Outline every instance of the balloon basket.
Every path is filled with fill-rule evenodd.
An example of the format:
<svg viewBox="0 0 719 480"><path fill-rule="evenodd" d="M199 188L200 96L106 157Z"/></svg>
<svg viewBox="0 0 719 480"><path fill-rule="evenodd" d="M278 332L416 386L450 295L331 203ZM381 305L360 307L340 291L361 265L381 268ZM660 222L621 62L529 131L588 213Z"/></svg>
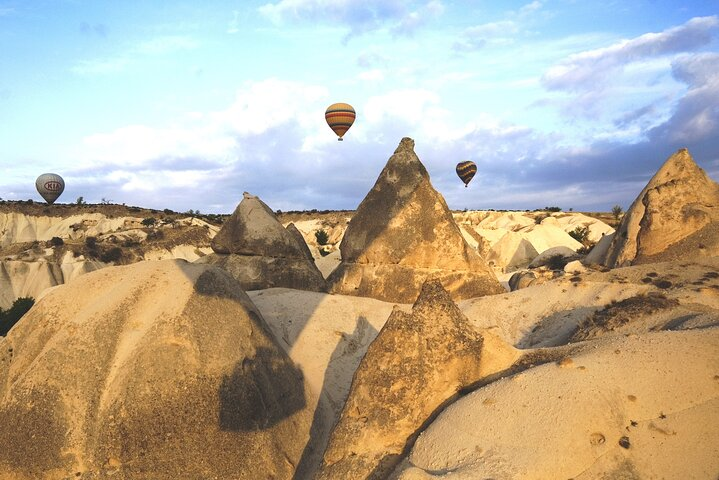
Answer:
<svg viewBox="0 0 719 480"><path fill-rule="evenodd" d="M338 136L338 141L343 141L343 138L339 137Z"/></svg>

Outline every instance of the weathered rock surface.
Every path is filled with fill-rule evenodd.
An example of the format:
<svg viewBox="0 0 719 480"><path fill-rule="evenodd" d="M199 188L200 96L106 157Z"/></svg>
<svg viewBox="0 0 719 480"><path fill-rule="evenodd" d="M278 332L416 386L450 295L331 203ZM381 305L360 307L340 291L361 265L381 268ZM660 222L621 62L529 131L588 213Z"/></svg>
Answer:
<svg viewBox="0 0 719 480"><path fill-rule="evenodd" d="M252 290L281 287L313 291L326 291L326 283L299 231L291 224L286 228L279 222L272 210L257 197L245 192L242 200L232 215L213 239L212 248L216 253L201 258L196 262L215 265L228 271L240 284L244 290Z"/></svg>
<svg viewBox="0 0 719 480"><path fill-rule="evenodd" d="M423 432L394 478L398 480L465 479L607 479L714 478L719 470L719 399L717 393L716 369L719 364L719 328L708 328L681 332L658 332L602 339L578 345L555 362L546 363L491 383L463 397L443 411Z"/></svg>
<svg viewBox="0 0 719 480"><path fill-rule="evenodd" d="M427 172L414 151L414 140L404 137L385 166L373 187L361 203L346 230L340 246L343 261L328 278L331 292L371 297L386 301L409 303L415 300L425 280L431 276L438 278L454 299L460 299L504 292L492 271L464 239L443 198L432 186Z"/></svg>
<svg viewBox="0 0 719 480"><path fill-rule="evenodd" d="M604 259L604 265L611 268L636 264L709 256L719 254L719 185L707 176L705 172L695 163L687 149L681 149L672 155L649 181L624 216Z"/></svg>
<svg viewBox="0 0 719 480"><path fill-rule="evenodd" d="M65 256L58 262L41 259L32 261L16 260L0 260L0 308L9 308L16 299L22 297L30 297L37 298L45 289L65 283L83 274L105 267L104 263L98 261L75 257L68 251Z"/></svg>
<svg viewBox="0 0 719 480"><path fill-rule="evenodd" d="M0 478L23 480L80 478L101 479L109 478L150 480L215 478L256 479L261 471L263 478L291 479L307 438L312 418L301 374L274 339L250 299L227 273L213 267L171 260L107 268L84 275L50 292L30 310L0 343L0 438L5 440L0 453Z"/></svg>
<svg viewBox="0 0 719 480"><path fill-rule="evenodd" d="M485 258L490 265L502 266L505 272L510 272L519 268L527 267L533 259L538 256L538 252L529 241L524 238L519 233L508 231L501 239L490 248L488 253Z"/></svg>
<svg viewBox="0 0 719 480"><path fill-rule="evenodd" d="M573 249L563 246L557 246L545 250L531 261L529 265L530 268L535 268L548 265L552 262L554 258L562 257L562 260L565 264L580 257ZM561 268L565 267L563 264Z"/></svg>
<svg viewBox="0 0 719 480"><path fill-rule="evenodd" d="M560 272L542 268L531 270L522 270L515 273L508 279L508 284L510 291L514 291L534 285L539 285L564 275Z"/></svg>
<svg viewBox="0 0 719 480"><path fill-rule="evenodd" d="M318 479L384 479L392 470L424 424L447 402L461 390L488 375L508 368L519 356L519 352L488 333L474 328L453 302L438 280L426 281L410 315L396 307L375 340L371 343L354 376L350 392L339 421L332 432L329 443L324 455Z"/></svg>

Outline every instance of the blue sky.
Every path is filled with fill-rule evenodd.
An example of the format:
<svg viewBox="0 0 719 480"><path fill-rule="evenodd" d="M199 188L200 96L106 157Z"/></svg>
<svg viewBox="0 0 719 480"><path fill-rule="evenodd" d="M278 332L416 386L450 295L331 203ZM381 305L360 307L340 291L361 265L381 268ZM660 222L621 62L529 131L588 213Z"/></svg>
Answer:
<svg viewBox="0 0 719 480"><path fill-rule="evenodd" d="M146 207L231 213L245 190L260 197L273 209L355 209L404 135L413 138L416 151L451 208L537 208L545 206L608 211L615 203L627 208L658 167L678 148L687 147L699 165L715 179L719 178L719 0L678 2L660 0L627 2L551 0L518 1L286 0L184 2L123 2L70 0L41 1L0 0L0 198L41 200L33 185L38 174L52 171L65 177L66 189L59 202L107 200ZM340 143L324 122L324 110L335 101L354 105L358 119ZM466 190L454 173L455 164L465 159L478 163L478 174Z"/></svg>

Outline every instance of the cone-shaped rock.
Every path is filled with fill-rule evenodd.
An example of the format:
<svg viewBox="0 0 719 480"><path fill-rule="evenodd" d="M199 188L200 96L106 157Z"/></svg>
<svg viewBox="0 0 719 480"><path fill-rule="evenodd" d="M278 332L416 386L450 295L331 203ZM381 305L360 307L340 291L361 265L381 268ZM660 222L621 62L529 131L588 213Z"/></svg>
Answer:
<svg viewBox="0 0 719 480"><path fill-rule="evenodd" d="M350 391L339 421L332 432L318 476L321 480L341 479L348 480L385 479L401 458L401 454L420 432L421 427L433 416L442 405L449 401L462 389L493 373L506 369L520 357L518 351L487 332L478 330L472 326L437 280L426 281L410 315L396 307L377 337L370 345L354 375Z"/></svg>
<svg viewBox="0 0 719 480"><path fill-rule="evenodd" d="M612 240L603 262L607 266L611 268L636 264L682 259L719 254L719 185L708 177L704 171L696 164L686 149L681 149L671 156L651 179L626 213Z"/></svg>
<svg viewBox="0 0 719 480"><path fill-rule="evenodd" d="M255 290L276 287L282 287L313 291L326 291L325 279L317 268L306 244L294 225L284 228L271 209L257 197L245 192L239 205L214 238L211 245L215 253L201 258L196 262L213 264L227 270L240 284L244 290Z"/></svg>
<svg viewBox="0 0 719 480"><path fill-rule="evenodd" d="M214 267L171 260L102 269L83 276L50 292L31 309L0 343L0 438L5 440L0 452L0 478L24 480L77 478L154 480L216 478L255 479L261 471L264 478L290 479L307 440L312 419L302 375L274 339L251 300L227 273Z"/></svg>
<svg viewBox="0 0 719 480"><path fill-rule="evenodd" d="M373 187L361 203L348 226L340 246L342 261L328 279L330 292L371 297L390 302L410 303L416 299L422 284L430 276L438 278L455 300L504 292L495 275L478 254L466 243L443 198L432 186L427 172L414 151L414 140L404 137L395 152L390 158Z"/></svg>

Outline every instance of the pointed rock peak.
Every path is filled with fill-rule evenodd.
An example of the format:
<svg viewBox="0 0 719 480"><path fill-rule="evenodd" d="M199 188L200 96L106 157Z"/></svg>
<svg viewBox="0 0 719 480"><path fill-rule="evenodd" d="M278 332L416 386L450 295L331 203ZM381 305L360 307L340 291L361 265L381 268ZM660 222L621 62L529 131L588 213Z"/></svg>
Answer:
<svg viewBox="0 0 719 480"><path fill-rule="evenodd" d="M413 312L422 313L440 310L459 315L463 318L464 316L452 299L450 295L443 286L439 278L431 277L425 281L421 288L420 294L413 306Z"/></svg>
<svg viewBox="0 0 719 480"><path fill-rule="evenodd" d="M662 183L673 180L695 177L705 179L707 174L695 163L687 148L682 148L669 157L666 161L660 168L649 183L651 184Z"/></svg>
<svg viewBox="0 0 719 480"><path fill-rule="evenodd" d="M413 139L409 137L403 137L394 153L396 154L404 151L408 151L414 153L414 149L415 143Z"/></svg>
<svg viewBox="0 0 719 480"><path fill-rule="evenodd" d="M283 258L306 258L305 247L298 242L297 237L283 227L272 210L256 196L244 192L243 199L212 241L211 246L216 253L225 254L254 255Z"/></svg>

